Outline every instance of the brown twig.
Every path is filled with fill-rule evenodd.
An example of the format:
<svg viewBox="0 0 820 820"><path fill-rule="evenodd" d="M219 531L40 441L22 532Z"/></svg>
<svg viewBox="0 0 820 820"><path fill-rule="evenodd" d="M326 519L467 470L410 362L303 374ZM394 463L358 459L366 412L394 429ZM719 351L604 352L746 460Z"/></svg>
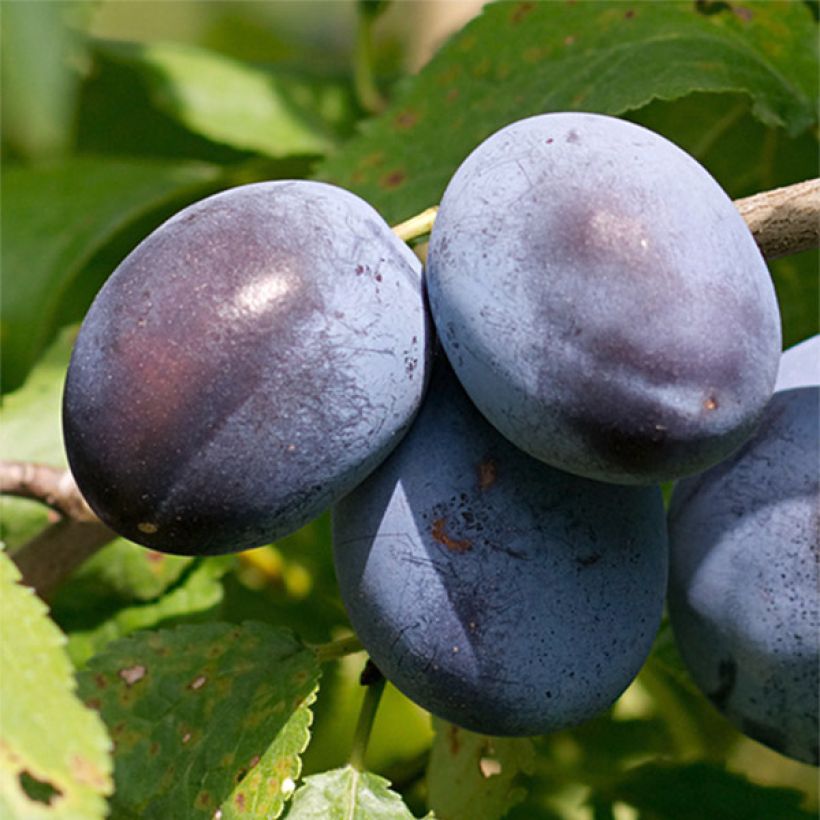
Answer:
<svg viewBox="0 0 820 820"><path fill-rule="evenodd" d="M820 177L796 184L763 192L735 201L735 205L747 223L764 257L773 259L820 247Z"/></svg>
<svg viewBox="0 0 820 820"><path fill-rule="evenodd" d="M12 557L21 573L22 583L33 588L42 599L47 599L60 583L83 562L116 537L115 533L99 521L79 521L65 518L45 529L19 549Z"/></svg>
<svg viewBox="0 0 820 820"><path fill-rule="evenodd" d="M35 589L42 598L46 599L69 574L104 545L115 538L116 534L99 520L80 493L70 471L47 465L12 461L0 461L0 493L38 501L50 507L62 516L60 520L46 528L16 551L12 556L22 575L22 583Z"/></svg>
<svg viewBox="0 0 820 820"><path fill-rule="evenodd" d="M70 471L47 465L5 460L0 462L0 493L40 501L67 518L80 522L97 522L98 518L88 505L80 493Z"/></svg>

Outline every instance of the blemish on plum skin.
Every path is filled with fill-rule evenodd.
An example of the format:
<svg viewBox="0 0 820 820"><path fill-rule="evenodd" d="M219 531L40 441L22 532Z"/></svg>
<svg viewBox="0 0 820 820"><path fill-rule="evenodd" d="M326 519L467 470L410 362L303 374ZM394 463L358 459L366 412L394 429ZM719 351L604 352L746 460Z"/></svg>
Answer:
<svg viewBox="0 0 820 820"><path fill-rule="evenodd" d="M566 137L566 142L572 144L576 144L580 143L580 138L576 130L573 129L569 131Z"/></svg>
<svg viewBox="0 0 820 820"><path fill-rule="evenodd" d="M406 173L402 170L397 169L383 176L380 181L381 187L388 189L394 189L399 187L406 179Z"/></svg>
<svg viewBox="0 0 820 820"><path fill-rule="evenodd" d="M147 674L147 669L144 665L137 665L119 670L118 675L124 681L129 688L144 678Z"/></svg>
<svg viewBox="0 0 820 820"><path fill-rule="evenodd" d="M497 462L493 459L487 459L478 464L478 479L479 489L484 491L493 486L497 479Z"/></svg>
<svg viewBox="0 0 820 820"><path fill-rule="evenodd" d="M446 518L438 518L433 521L431 533L433 539L444 546L450 551L460 554L469 551L472 547L471 541L454 539L447 534L445 530Z"/></svg>
<svg viewBox="0 0 820 820"><path fill-rule="evenodd" d="M717 409L719 405L717 399L713 396L709 396L704 402L704 408L708 411L712 411Z"/></svg>

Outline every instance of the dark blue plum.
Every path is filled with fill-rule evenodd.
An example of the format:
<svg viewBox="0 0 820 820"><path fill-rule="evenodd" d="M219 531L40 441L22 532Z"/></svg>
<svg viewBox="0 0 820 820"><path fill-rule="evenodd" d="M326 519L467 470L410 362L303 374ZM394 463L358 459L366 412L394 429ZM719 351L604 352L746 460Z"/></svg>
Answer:
<svg viewBox="0 0 820 820"><path fill-rule="evenodd" d="M412 700L437 715L470 730L492 735L534 735L581 722L610 706L640 670L660 623L667 573L666 530L659 489L622 487L585 480L550 468L513 447L474 409L449 368L440 362L419 416L399 448L361 485L335 506L333 516L335 565L342 597L355 631L381 672Z"/></svg>
<svg viewBox="0 0 820 820"><path fill-rule="evenodd" d="M786 389L775 393L756 435L729 459L703 474L680 482L674 491L669 517L670 547L669 613L676 640L694 680L717 708L745 734L787 756L816 765L818 761L818 676L820 629L819 572L820 492L820 387Z"/></svg>
<svg viewBox="0 0 820 820"><path fill-rule="evenodd" d="M356 196L333 186L307 181L280 181L241 186L192 204L158 228L121 263L96 298L81 328L69 367L64 398L64 436L70 464L81 491L100 518L125 537L155 549L184 554L207 554L238 550L266 543L304 525L361 481L399 441L418 408L424 390L428 342L419 262L372 208Z"/></svg>
<svg viewBox="0 0 820 820"><path fill-rule="evenodd" d="M775 392L799 387L820 385L820 335L816 335L803 341L784 352L781 358L775 388Z"/></svg>
<svg viewBox="0 0 820 820"><path fill-rule="evenodd" d="M697 161L659 135L620 119L584 113L555 113L522 120L502 129L477 147L455 173L444 194L431 236L427 273L432 315L450 360L471 398L499 431L531 455L561 469L598 480L637 484L669 480L704 469L732 453L752 432L773 390L781 344L779 311L770 275L748 228L723 190Z"/></svg>

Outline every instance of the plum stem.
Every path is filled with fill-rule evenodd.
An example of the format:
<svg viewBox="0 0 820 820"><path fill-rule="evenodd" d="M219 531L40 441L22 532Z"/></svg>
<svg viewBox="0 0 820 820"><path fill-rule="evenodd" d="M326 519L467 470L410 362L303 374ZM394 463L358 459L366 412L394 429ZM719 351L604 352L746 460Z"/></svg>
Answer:
<svg viewBox="0 0 820 820"><path fill-rule="evenodd" d="M403 222L398 224L392 228L393 232L404 242L409 242L414 239L421 237L430 233L432 229L439 206L433 206Z"/></svg>
<svg viewBox="0 0 820 820"><path fill-rule="evenodd" d="M318 661L322 663L337 660L347 656L364 650L359 640L354 634L328 643L311 645L310 647L316 655Z"/></svg>
<svg viewBox="0 0 820 820"><path fill-rule="evenodd" d="M385 679L372 660L368 660L362 673L361 682L367 687L365 693L354 734L349 760L349 764L358 771L364 771L365 755L377 711L385 684Z"/></svg>
<svg viewBox="0 0 820 820"><path fill-rule="evenodd" d="M762 192L733 202L748 226L763 256L769 260L820 247L820 177L791 185ZM434 224L438 207L432 206L413 217L394 226L393 231L402 241L409 242L429 234Z"/></svg>

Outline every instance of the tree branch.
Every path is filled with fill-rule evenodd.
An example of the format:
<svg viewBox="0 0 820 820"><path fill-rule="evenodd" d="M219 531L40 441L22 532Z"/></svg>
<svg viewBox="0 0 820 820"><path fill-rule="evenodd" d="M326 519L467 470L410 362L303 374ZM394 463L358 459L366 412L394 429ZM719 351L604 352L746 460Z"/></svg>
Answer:
<svg viewBox="0 0 820 820"><path fill-rule="evenodd" d="M47 465L14 461L0 461L0 493L39 501L66 517L79 522L95 522L99 520L83 498L69 470L62 469Z"/></svg>
<svg viewBox="0 0 820 820"><path fill-rule="evenodd" d="M773 259L820 247L820 177L789 186L768 191L735 201L735 205L747 223L764 257Z"/></svg>
<svg viewBox="0 0 820 820"><path fill-rule="evenodd" d="M79 521L65 518L45 529L25 544L11 556L22 575L21 583L33 588L41 598L47 599L65 578L103 546L118 536L100 521Z"/></svg>

